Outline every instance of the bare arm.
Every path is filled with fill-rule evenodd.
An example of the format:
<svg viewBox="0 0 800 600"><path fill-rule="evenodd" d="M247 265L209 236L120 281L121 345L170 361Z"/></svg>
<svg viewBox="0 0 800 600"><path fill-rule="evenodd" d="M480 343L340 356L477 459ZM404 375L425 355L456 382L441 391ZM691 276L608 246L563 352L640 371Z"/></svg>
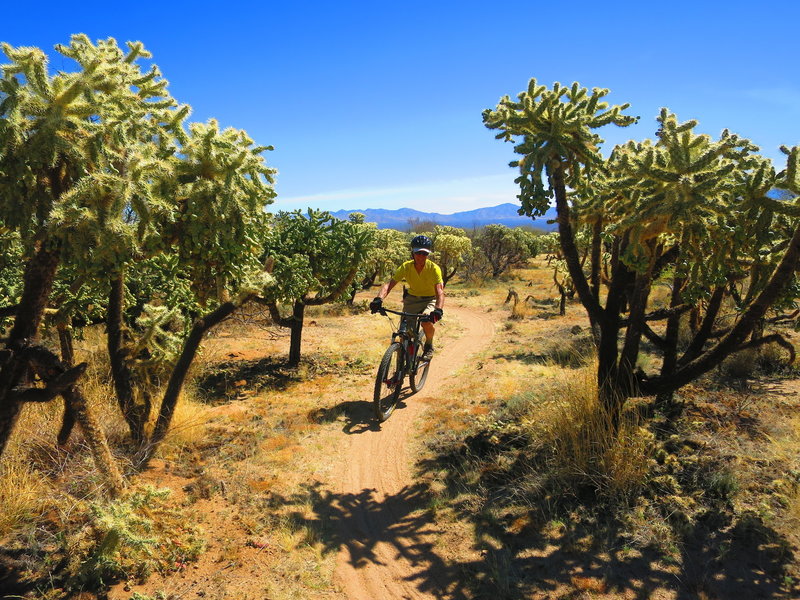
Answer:
<svg viewBox="0 0 800 600"><path fill-rule="evenodd" d="M379 292L378 291L377 297L384 299L391 291L395 286L397 282L393 279L391 279L386 283L384 284Z"/></svg>
<svg viewBox="0 0 800 600"><path fill-rule="evenodd" d="M435 307L439 309L443 309L444 302L445 296L444 291L444 287L442 283L440 283L435 286L436 302Z"/></svg>

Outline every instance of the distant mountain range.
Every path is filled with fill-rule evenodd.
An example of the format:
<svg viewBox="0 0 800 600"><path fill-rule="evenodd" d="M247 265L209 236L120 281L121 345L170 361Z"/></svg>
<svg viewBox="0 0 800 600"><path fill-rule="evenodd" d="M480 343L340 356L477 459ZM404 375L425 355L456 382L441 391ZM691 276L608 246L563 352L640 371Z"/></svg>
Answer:
<svg viewBox="0 0 800 600"><path fill-rule="evenodd" d="M542 216L534 218L518 215L519 204L505 203L495 206L447 214L427 212L406 208L392 210L384 209L368 209L340 210L331 213L338 219L346 220L351 213L363 213L367 222L376 223L380 229L390 228L409 232L417 222L426 222L457 227L467 230L491 224L501 224L511 227L529 226L548 231L557 231L557 224L548 222L556 218L555 208L551 208ZM773 188L768 194L772 198L787 200L795 197L792 193Z"/></svg>
<svg viewBox="0 0 800 600"><path fill-rule="evenodd" d="M557 229L557 225L553 223L549 224L546 222L555 218L555 209L551 208L544 215L535 219L518 214L519 204L506 203L496 206L448 214L426 212L405 208L392 210L384 209L365 209L336 211L331 214L337 218L344 220L352 213L364 213L366 222L377 223L379 228L390 228L408 232L416 222L433 222L437 224L469 229L490 224L501 224L511 227L530 226L550 231Z"/></svg>

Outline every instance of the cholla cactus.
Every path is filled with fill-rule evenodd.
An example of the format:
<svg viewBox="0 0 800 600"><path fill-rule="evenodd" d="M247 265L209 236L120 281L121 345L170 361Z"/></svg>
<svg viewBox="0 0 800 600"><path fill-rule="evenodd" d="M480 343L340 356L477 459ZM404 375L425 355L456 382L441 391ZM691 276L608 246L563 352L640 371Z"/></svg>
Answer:
<svg viewBox="0 0 800 600"><path fill-rule="evenodd" d="M468 237L463 229L453 227L436 225L432 235L435 260L442 270L443 282L445 286L449 281L463 266L472 249L472 240Z"/></svg>
<svg viewBox="0 0 800 600"><path fill-rule="evenodd" d="M329 212L310 209L305 214L300 211L280 212L275 216L273 226L265 243L264 253L274 261L274 271L275 285L269 289L265 302L275 323L280 326L289 328L291 332L289 358L289 365L297 365L300 360L305 306L320 305L347 298L350 287L374 245L375 229L366 224L334 219ZM281 312L281 304L291 306L291 315L286 315Z"/></svg>
<svg viewBox="0 0 800 600"><path fill-rule="evenodd" d="M167 83L155 65L143 71L140 59L151 57L138 41L122 50L112 38L93 43L84 35L75 35L69 45L55 47L62 56L77 63L77 70L50 75L46 53L36 48L1 47L10 62L2 67L0 94L0 223L20 239L25 267L18 304L4 308L15 315L0 373L0 450L1 454L20 409L18 386L26 370L24 350L36 337L58 273L78 275L69 282L57 282L62 326L73 316L91 316L99 309L107 325L109 353L117 399L136 442L142 444L150 406L139 401L138 374L177 355L177 341L183 341L159 419L159 435L163 435L185 376L203 332L223 319L268 282L260 275L266 205L272 202L274 169L265 165L263 151L242 130L220 130L215 121L183 127L190 107L178 104L167 92ZM174 289L181 293L167 301L146 283L148 275L174 270ZM167 314L178 307L185 320L177 332L166 327ZM143 336L136 336L134 320L148 303L151 307L142 318ZM201 315L191 326L185 317Z"/></svg>
<svg viewBox="0 0 800 600"><path fill-rule="evenodd" d="M610 91L606 89L594 88L591 93L576 82L569 88L555 82L551 90L531 78L527 90L518 94L518 101L512 101L509 96L504 96L494 111L486 109L483 113L485 127L501 130L495 138L518 142L513 150L523 158L509 163L513 167L519 167L520 176L514 181L520 185L520 198L525 214L538 215L544 214L556 190L557 182L548 185L543 177L570 177L570 183L577 185L585 172L601 165L603 160L599 147L603 140L594 130L609 124L627 126L636 122L639 118L621 114L630 105L610 106L603 99Z"/></svg>
<svg viewBox="0 0 800 600"><path fill-rule="evenodd" d="M732 352L770 342L787 343L777 335L746 341L770 307L780 305L796 286L794 272L800 258L799 208L794 202L773 201L766 194L775 187L797 191L798 149L784 149L789 158L786 170L777 175L770 162L757 154L757 146L725 130L718 139L695 133L696 121L681 122L665 108L658 117L658 139L619 145L605 161L599 151L600 138L593 130L606 124L628 125L636 119L621 115L627 105L609 108L601 99L608 91L595 89L591 94L576 84L567 89L556 83L551 91L533 81L516 103L504 96L495 111L483 111L486 127L501 130L497 138L516 141L515 151L523 158L510 164L519 168L520 199L524 213L542 214L554 199L558 215L560 256L593 325L598 346L598 387L615 423L626 398L636 393L666 395L713 367ZM737 295L737 286L745 288L738 301L740 309L735 325L716 344L710 344L712 329L726 295ZM644 335L665 354L660 374L646 374L635 370L641 339ZM677 343L680 316L690 310L696 313L696 327L687 349L679 357ZM660 279L673 287L669 307L657 311L649 308L650 289ZM585 270L578 246L581 235L590 237L589 267ZM657 335L648 323L666 319L666 333ZM601 280L608 289L601 297Z"/></svg>

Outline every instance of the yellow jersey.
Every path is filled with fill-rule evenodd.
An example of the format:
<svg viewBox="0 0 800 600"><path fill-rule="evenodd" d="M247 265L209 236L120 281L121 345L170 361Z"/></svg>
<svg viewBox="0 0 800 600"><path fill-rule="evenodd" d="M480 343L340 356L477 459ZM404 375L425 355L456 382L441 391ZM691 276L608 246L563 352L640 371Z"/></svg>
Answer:
<svg viewBox="0 0 800 600"><path fill-rule="evenodd" d="M435 288L437 284L443 283L441 268L429 259L427 260L423 269L419 274L416 269L413 259L403 263L397 270L392 279L397 282L405 280L408 285L408 293L415 296L435 296L436 293Z"/></svg>

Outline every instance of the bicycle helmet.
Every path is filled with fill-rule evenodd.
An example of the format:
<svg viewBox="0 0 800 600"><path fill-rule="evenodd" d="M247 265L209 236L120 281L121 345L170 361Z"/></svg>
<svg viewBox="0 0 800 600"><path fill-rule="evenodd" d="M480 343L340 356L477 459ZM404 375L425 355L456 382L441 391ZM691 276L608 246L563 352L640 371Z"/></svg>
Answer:
<svg viewBox="0 0 800 600"><path fill-rule="evenodd" d="M411 240L411 248L413 253L422 252L430 254L432 250L433 242L428 236L422 235L418 235Z"/></svg>

